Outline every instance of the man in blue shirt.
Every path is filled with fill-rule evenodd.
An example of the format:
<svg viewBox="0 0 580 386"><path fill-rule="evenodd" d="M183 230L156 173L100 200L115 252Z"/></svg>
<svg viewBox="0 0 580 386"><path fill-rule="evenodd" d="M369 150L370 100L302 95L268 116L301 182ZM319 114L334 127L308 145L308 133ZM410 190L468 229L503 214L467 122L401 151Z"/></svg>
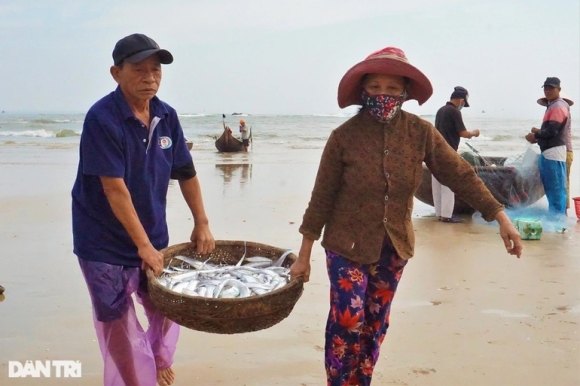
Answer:
<svg viewBox="0 0 580 386"><path fill-rule="evenodd" d="M175 378L171 367L179 330L179 326L162 316L153 305L147 291L147 281L144 270L149 267L158 275L163 270L163 255L158 251L168 245L168 232L166 220L166 198L170 179L176 179L194 218L194 227L191 237L199 253L208 254L216 247L204 208L199 181L175 110L155 96L162 78L161 64L170 64L173 60L171 53L159 47L155 41L142 34L132 34L120 40L113 50L114 64L109 71L118 85L117 89L94 104L86 114L80 144L80 156L77 176L72 192L72 208L74 252L77 256L91 296L98 339L105 364L104 369L104 385L120 384L139 385L171 384ZM143 331L137 319L132 298L133 292L144 307L149 323L148 331Z"/></svg>

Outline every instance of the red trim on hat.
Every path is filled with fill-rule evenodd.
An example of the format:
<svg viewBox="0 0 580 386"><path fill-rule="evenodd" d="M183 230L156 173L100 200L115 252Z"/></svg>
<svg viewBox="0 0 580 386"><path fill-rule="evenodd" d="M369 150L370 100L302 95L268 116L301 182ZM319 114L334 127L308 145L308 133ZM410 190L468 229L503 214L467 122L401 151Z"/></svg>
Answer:
<svg viewBox="0 0 580 386"><path fill-rule="evenodd" d="M404 52L400 49L395 47L386 47L382 49L374 52L368 56L367 56L366 60L374 56L382 54L388 54L390 55L399 57L407 61L407 59Z"/></svg>

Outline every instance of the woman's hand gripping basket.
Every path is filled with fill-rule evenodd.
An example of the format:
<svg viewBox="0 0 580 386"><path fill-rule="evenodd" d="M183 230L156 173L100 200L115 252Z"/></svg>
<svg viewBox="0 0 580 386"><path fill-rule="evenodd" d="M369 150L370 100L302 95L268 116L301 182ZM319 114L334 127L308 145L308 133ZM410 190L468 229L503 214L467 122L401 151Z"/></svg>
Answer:
<svg viewBox="0 0 580 386"><path fill-rule="evenodd" d="M264 294L241 298L214 298L189 295L175 292L160 283L149 268L147 272L149 293L154 304L166 317L183 326L192 329L211 333L230 334L250 332L268 328L280 322L289 315L303 291L303 283L301 278L297 278L280 288ZM253 242L217 240L215 249L209 256L196 253L193 243L184 243L171 246L161 250L164 257L164 267L180 266L183 262L175 256L186 256L202 261L207 261L212 264L236 265L242 257L260 256L268 258L275 262L285 253L284 249ZM288 254L284 260L283 267L289 267L298 258L293 254Z"/></svg>

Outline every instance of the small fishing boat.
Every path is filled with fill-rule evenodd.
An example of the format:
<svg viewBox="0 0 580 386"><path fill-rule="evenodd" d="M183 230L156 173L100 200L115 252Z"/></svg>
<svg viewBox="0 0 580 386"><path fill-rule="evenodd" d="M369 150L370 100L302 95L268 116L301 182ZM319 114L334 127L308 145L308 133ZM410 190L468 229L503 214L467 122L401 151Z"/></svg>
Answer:
<svg viewBox="0 0 580 386"><path fill-rule="evenodd" d="M468 160L474 167L475 171L495 198L497 200L507 208L525 207L533 204L544 196L544 190L537 167L529 171L524 168L517 168L514 166L503 166L508 157L477 157ZM432 176L430 170L423 163L423 172L421 182L414 196L420 201L429 205L434 206L432 191ZM455 198L454 214L473 214L476 210L470 206L456 195Z"/></svg>
<svg viewBox="0 0 580 386"><path fill-rule="evenodd" d="M231 130L225 129L222 134L215 142L216 149L220 152L239 152L244 150L243 142L234 137L231 133Z"/></svg>
<svg viewBox="0 0 580 386"><path fill-rule="evenodd" d="M4 290L5 292L4 286L3 288L0 284L0 295L3 294Z"/></svg>

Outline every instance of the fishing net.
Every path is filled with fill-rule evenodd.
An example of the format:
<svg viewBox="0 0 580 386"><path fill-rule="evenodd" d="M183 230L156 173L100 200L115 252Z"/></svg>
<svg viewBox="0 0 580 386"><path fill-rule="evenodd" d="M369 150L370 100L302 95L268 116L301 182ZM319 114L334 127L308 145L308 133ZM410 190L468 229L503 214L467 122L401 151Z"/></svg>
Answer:
<svg viewBox="0 0 580 386"><path fill-rule="evenodd" d="M520 154L507 157L485 157L475 152L464 152L460 155L474 166L475 172L479 176L495 198L506 207L511 209L529 206L538 201L544 194L544 190L540 175L538 163L539 155L531 146L527 146L525 151Z"/></svg>

